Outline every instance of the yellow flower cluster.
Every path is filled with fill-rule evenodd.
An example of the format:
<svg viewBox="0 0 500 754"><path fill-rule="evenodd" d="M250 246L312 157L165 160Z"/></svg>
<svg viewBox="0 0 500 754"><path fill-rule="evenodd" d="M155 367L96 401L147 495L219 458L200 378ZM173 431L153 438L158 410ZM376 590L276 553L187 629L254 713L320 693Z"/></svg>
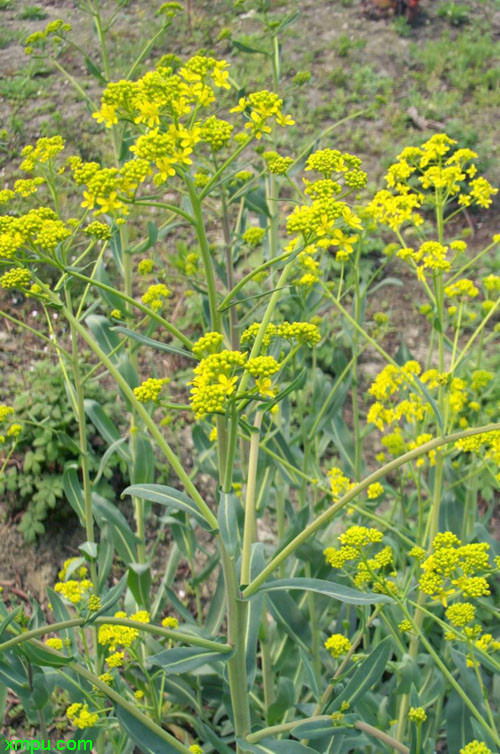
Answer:
<svg viewBox="0 0 500 754"><path fill-rule="evenodd" d="M139 636L139 630L133 627L110 624L102 624L98 630L98 643L104 646L107 646L111 652L115 652L117 646L129 647ZM115 613L114 617L132 620L144 623L148 623L150 619L150 614L146 611L140 611L129 616L124 611L119 611Z"/></svg>
<svg viewBox="0 0 500 754"><path fill-rule="evenodd" d="M400 249L398 256L413 265L417 272L418 279L425 282L425 271L428 269L439 272L450 270L451 262L447 257L448 247L436 241L427 241L421 244L417 251L408 247Z"/></svg>
<svg viewBox="0 0 500 754"><path fill-rule="evenodd" d="M0 437L0 444L6 443L6 438L17 438L21 433L23 428L21 424L12 421L12 417L14 416L14 411L13 407L4 404L0 404L0 425L5 424L6 426L1 428Z"/></svg>
<svg viewBox="0 0 500 754"><path fill-rule="evenodd" d="M337 257L340 261L345 261L352 252L352 244L357 240L356 236L349 235L350 229L362 229L361 220L344 201L340 201L336 197L339 192L339 182L330 178L334 174L347 185L350 167L358 174L360 161L351 155L341 153L336 150L327 149L317 151L310 156L306 166L307 170L318 170L325 178L312 184L306 182L306 190L313 199L310 205L297 206L287 218L287 230L289 234L296 234L287 247L288 251L294 251L301 238L306 247L313 243L322 249L338 246Z"/></svg>
<svg viewBox="0 0 500 754"><path fill-rule="evenodd" d="M164 618L163 617L161 624L163 627L174 630L178 628L178 619L174 617L168 616Z"/></svg>
<svg viewBox="0 0 500 754"><path fill-rule="evenodd" d="M154 261L151 259L144 259L139 262L137 269L140 275L146 275L152 272L154 268Z"/></svg>
<svg viewBox="0 0 500 754"><path fill-rule="evenodd" d="M151 285L142 297L142 301L154 311L158 311L163 306L164 300L171 295L170 289L164 284L157 284Z"/></svg>
<svg viewBox="0 0 500 754"><path fill-rule="evenodd" d="M190 750L191 754L203 754L203 750L202 749L199 745L195 744L194 744L189 747L189 752Z"/></svg>
<svg viewBox="0 0 500 754"><path fill-rule="evenodd" d="M280 368L280 364L271 356L259 356L246 361L245 368L254 378L269 377L278 372Z"/></svg>
<svg viewBox="0 0 500 754"><path fill-rule="evenodd" d="M334 499L339 497L349 490L354 488L356 484L352 482L345 476L340 468L336 467L332 467L328 472L328 477L330 482L332 494Z"/></svg>
<svg viewBox="0 0 500 754"><path fill-rule="evenodd" d="M223 335L218 332L208 332L196 341L192 348L193 354L199 358L201 358L206 355L218 352L223 341Z"/></svg>
<svg viewBox="0 0 500 754"><path fill-rule="evenodd" d="M291 166L293 165L294 161L291 157L285 157L274 151L267 151L262 156L266 162L269 172L276 175L286 175Z"/></svg>
<svg viewBox="0 0 500 754"><path fill-rule="evenodd" d="M367 492L367 496L369 500L376 499L383 494L384 490L383 486L378 482L369 485Z"/></svg>
<svg viewBox="0 0 500 754"><path fill-rule="evenodd" d="M202 419L208 414L223 411L227 400L235 391L238 378L237 372L242 370L246 362L247 354L239 351L231 351L225 350L219 353L211 354L204 358L194 370L194 378L190 385L192 386L190 398L191 406L197 418Z"/></svg>
<svg viewBox="0 0 500 754"><path fill-rule="evenodd" d="M500 465L500 431L497 430L472 436L473 437L463 438L455 443L455 447L463 452L481 453L484 458L493 460L496 465Z"/></svg>
<svg viewBox="0 0 500 754"><path fill-rule="evenodd" d="M421 724L427 720L427 716L424 709L421 707L410 707L408 714L408 719L412 722L417 724Z"/></svg>
<svg viewBox="0 0 500 754"><path fill-rule="evenodd" d="M488 748L485 743L474 740L466 745L464 748L461 748L459 754L492 754L491 749Z"/></svg>
<svg viewBox="0 0 500 754"><path fill-rule="evenodd" d="M230 112L243 113L248 113L249 121L245 124L245 128L250 130L253 135L257 139L261 139L264 134L271 133L272 128L269 122L273 121L278 125L283 127L295 125L290 115L282 114L283 101L274 93L267 90L250 93L247 97L241 97L237 106L232 108Z"/></svg>
<svg viewBox="0 0 500 754"><path fill-rule="evenodd" d="M32 179L21 179L17 180L14 184L14 191L25 199L37 192L39 186L43 185L45 182L45 178L38 176Z"/></svg>
<svg viewBox="0 0 500 754"><path fill-rule="evenodd" d="M473 298L478 296L479 290L470 279L461 279L450 285L445 287L444 291L447 296L451 298L456 297L468 297Z"/></svg>
<svg viewBox="0 0 500 754"><path fill-rule="evenodd" d="M70 705L66 711L66 715L74 727L81 729L92 727L98 722L100 716L96 713L90 713L87 704L75 703Z"/></svg>
<svg viewBox="0 0 500 754"><path fill-rule="evenodd" d="M50 638L45 641L46 646L53 649L61 651L63 647L63 642L61 638L53 637L55 638Z"/></svg>
<svg viewBox="0 0 500 754"><path fill-rule="evenodd" d="M60 39L64 39L65 35L73 28L69 23L64 22L60 19L56 19L49 22L44 30L37 31L27 37L24 42L25 46L25 53L28 55L34 54L35 49L44 49L46 42L52 38L53 42L57 43Z"/></svg>
<svg viewBox="0 0 500 754"><path fill-rule="evenodd" d="M140 386L134 388L134 393L137 399L142 403L146 403L150 401L157 402L159 398L164 385L169 384L170 380L169 378L155 379L157 378L149 378L143 382Z"/></svg>
<svg viewBox="0 0 500 754"><path fill-rule="evenodd" d="M57 582L54 587L54 590L70 602L75 605L79 604L93 586L91 580L85 579L79 581L71 579L63 582Z"/></svg>
<svg viewBox="0 0 500 754"><path fill-rule="evenodd" d="M249 227L243 232L242 237L243 241L252 247L259 246L262 242L263 239L266 234L266 229L259 227Z"/></svg>
<svg viewBox="0 0 500 754"><path fill-rule="evenodd" d="M410 192L402 194L393 195L389 190L381 190L375 194L374 198L368 205L366 209L366 214L377 222L388 227L395 232L399 231L403 224L408 223L416 227L422 225L423 219L418 210L422 205L424 198L422 194Z"/></svg>
<svg viewBox="0 0 500 754"><path fill-rule="evenodd" d="M346 653L351 649L352 645L349 639L341 634L332 634L325 642L324 647L331 653L334 658L337 658Z"/></svg>
<svg viewBox="0 0 500 754"><path fill-rule="evenodd" d="M58 244L71 235L70 229L61 221L57 217L54 211L46 207L39 208L30 210L27 214L16 217L8 215L0 217L0 259L14 259L18 251L24 246L31 252L36 253L40 249L51 254Z"/></svg>
<svg viewBox="0 0 500 754"><path fill-rule="evenodd" d="M488 595L491 591L485 576L476 576L477 572L487 571L489 567L489 545L485 542L462 545L460 540L450 530L437 534L432 543L432 553L423 560L417 552L417 559L421 560L420 566L422 571L419 581L419 589L426 594L441 601L445 606L450 596L461 595L472 598ZM457 614L465 610L470 612L470 608L457 608ZM451 616L454 616L456 606L452 606Z"/></svg>
<svg viewBox="0 0 500 754"><path fill-rule="evenodd" d="M84 231L86 235L88 235L99 240L109 240L112 236L110 227L106 224L99 221L94 221L87 226Z"/></svg>
<svg viewBox="0 0 500 754"><path fill-rule="evenodd" d="M16 267L17 268L12 268L0 276L0 287L7 289L21 289L26 288L30 285L31 275L30 271L24 268Z"/></svg>
<svg viewBox="0 0 500 754"><path fill-rule="evenodd" d="M362 549L381 542L383 538L383 533L375 529L362 526L353 525L337 538L342 546L338 549L331 547L324 549L325 561L334 568L341 569L349 562L357 562L356 572L352 577L357 588L362 589L370 583L375 592L393 594L397 591L396 584L379 573L389 567L391 575L395 575L393 571L394 557L391 546L385 546L372 557L367 559L362 556Z"/></svg>
<svg viewBox="0 0 500 754"><path fill-rule="evenodd" d="M45 137L38 139L35 146L31 145L27 145L22 149L21 154L24 159L20 166L21 170L28 172L32 172L37 165L49 163L55 157L64 150L64 139L59 135L51 137Z"/></svg>
<svg viewBox="0 0 500 754"><path fill-rule="evenodd" d="M74 563L75 564L82 559L78 557L72 557L64 561L62 569L59 571L58 576L59 580L62 581L66 580L67 576L72 574L75 570L79 579L83 579L87 577L88 571L87 567L83 565L73 567Z"/></svg>
<svg viewBox="0 0 500 754"><path fill-rule="evenodd" d="M278 325L271 323L266 327L262 344L264 347L268 347L274 339L282 338L290 343L301 344L306 344L310 346L316 345L321 338L319 327L315 324L304 322L284 322ZM242 334L241 339L241 343L246 344L251 342L255 339L260 328L260 323L252 323Z"/></svg>

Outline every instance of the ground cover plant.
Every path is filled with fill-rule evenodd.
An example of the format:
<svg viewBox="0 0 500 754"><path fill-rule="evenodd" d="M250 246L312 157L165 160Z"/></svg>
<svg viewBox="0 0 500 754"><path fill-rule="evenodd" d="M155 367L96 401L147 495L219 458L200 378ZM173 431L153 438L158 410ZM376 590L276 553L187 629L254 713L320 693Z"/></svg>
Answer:
<svg viewBox="0 0 500 754"><path fill-rule="evenodd" d="M47 742L57 732L76 741L92 740L98 752L455 752L481 754L498 751L498 598L499 546L492 534L500 459L498 353L499 308L498 233L469 249L469 216L490 211L499 190L485 178L477 152L443 132L415 140L394 155L380 186L374 187L355 153L335 146L336 122L294 145L293 93L283 100L281 42L296 14L271 14L267 4L259 5L260 52L241 40L240 49L268 65L270 88L254 88L236 78L227 60L206 54L162 56L149 70L138 72L155 39L145 39L125 78L113 75L108 47L112 21L96 0L81 6L94 22L100 46L98 77L103 79L98 101L72 80L100 129L101 153L91 160L68 148L60 134L50 134L23 148L19 165L24 177L0 192L0 286L38 306L45 318L36 327L5 311L6 321L24 329L53 355L67 396L60 395L61 412L71 411L79 429L61 477L64 494L82 529L78 556L65 560L46 601L33 598L21 606L8 596L0 605L0 703L5 710L10 689L22 707L25 728ZM410 351L381 297L396 281L387 270L401 270L416 291L421 337L417 354ZM35 64L52 59L70 79L62 55L74 31L63 21L51 22L25 42ZM2 471L6 479L33 414L21 418L23 400L0 406ZM178 3L162 4L159 34L176 20ZM118 490L103 494L102 479L119 464ZM175 577L187 565L190 595L180 594ZM193 441L188 453L178 440L186 429ZM100 439L100 459L90 444L96 432ZM182 317L175 314L181 299L188 301ZM108 402L111 388L122 419ZM341 55L350 56L350 45L342 40ZM161 570L151 566L160 551Z"/></svg>

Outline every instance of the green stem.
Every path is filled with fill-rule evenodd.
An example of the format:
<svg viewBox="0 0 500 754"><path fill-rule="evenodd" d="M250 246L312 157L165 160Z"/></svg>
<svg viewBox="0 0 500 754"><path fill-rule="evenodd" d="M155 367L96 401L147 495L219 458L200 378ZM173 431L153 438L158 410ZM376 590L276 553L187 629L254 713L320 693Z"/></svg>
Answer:
<svg viewBox="0 0 500 754"><path fill-rule="evenodd" d="M206 234L201 203L201 193L199 197L191 177L188 173L183 173L182 175L186 184L188 191L196 225L196 231L205 273L207 288L212 330L216 331L220 331L221 326L220 315L217 305L217 301L215 277L214 266Z"/></svg>
<svg viewBox="0 0 500 754"><path fill-rule="evenodd" d="M231 652L233 647L228 644L213 641L191 634L124 618L119 618L108 616L103 616L95 619L94 621L90 618L91 623L83 618L76 618L58 622L20 633L7 641L0 644L0 653L12 647L48 633L55 633L69 628L90 625L101 625L108 624L131 627L147 633L158 635L177 642L181 642L218 652ZM9 626L8 631L15 630Z"/></svg>
<svg viewBox="0 0 500 754"><path fill-rule="evenodd" d="M250 583L251 577L251 552L252 544L256 538L256 523L255 500L256 481L258 458L260 435L260 429L263 417L263 412L257 412L254 421L254 427L255 431L251 434L248 468L245 508L245 515L242 552L241 579L241 584L246 585Z"/></svg>

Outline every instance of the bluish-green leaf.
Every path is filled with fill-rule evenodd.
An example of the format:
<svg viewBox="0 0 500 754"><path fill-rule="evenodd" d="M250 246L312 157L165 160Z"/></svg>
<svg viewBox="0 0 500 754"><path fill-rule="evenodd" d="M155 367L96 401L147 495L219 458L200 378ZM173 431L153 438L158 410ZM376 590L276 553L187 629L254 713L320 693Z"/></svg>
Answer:
<svg viewBox="0 0 500 754"><path fill-rule="evenodd" d="M391 637L387 636L384 640L381 641L365 660L358 664L354 673L342 692L336 696L331 704L328 708L328 713L338 710L343 702L348 702L352 709L356 700L369 690L376 682L380 680L384 672L390 656L393 650Z"/></svg>
<svg viewBox="0 0 500 754"><path fill-rule="evenodd" d="M217 514L217 518L220 534L229 556L234 557L238 549L238 534L237 507L239 504L239 500L235 493L226 493L220 490L219 497L219 506Z"/></svg>
<svg viewBox="0 0 500 754"><path fill-rule="evenodd" d="M19 605L6 616L0 625L0 639L1 639L7 628L11 623L15 622L17 618L22 611L22 605Z"/></svg>
<svg viewBox="0 0 500 754"><path fill-rule="evenodd" d="M35 641L31 641L18 645L18 646L28 658L32 664L39 666L59 667L64 665L73 660L72 656L66 656L49 649L39 642Z"/></svg>
<svg viewBox="0 0 500 754"><path fill-rule="evenodd" d="M212 650L198 647L178 647L173 649L169 649L148 657L146 663L149 667L156 666L161 667L166 674L178 674L190 672L208 664L218 661L227 661L233 654L229 652L216 652Z"/></svg>
<svg viewBox="0 0 500 754"><path fill-rule="evenodd" d="M116 550L126 565L137 560L137 544L139 544L139 540L133 532L125 518L114 504L94 492L92 496L94 514L99 525L106 524L108 525L112 534Z"/></svg>
<svg viewBox="0 0 500 754"><path fill-rule="evenodd" d="M311 629L309 621L304 616L291 596L285 591L280 590L268 595L268 603L270 611L275 619L280 623L286 632L297 646L302 646L306 651L310 651L311 641Z"/></svg>
<svg viewBox="0 0 500 754"><path fill-rule="evenodd" d="M120 340L116 334L111 330L111 326L109 321L105 316L92 314L86 317L86 323L96 341L100 347L106 354L111 354L109 353L119 346ZM116 362L117 358L114 354L111 359Z"/></svg>
<svg viewBox="0 0 500 754"><path fill-rule="evenodd" d="M198 361L194 354L188 351L154 339L136 332L123 326L116 326L111 329L116 332L120 333L133 340L156 350L163 351L175 354L191 360Z"/></svg>
<svg viewBox="0 0 500 754"><path fill-rule="evenodd" d="M304 745L297 741L287 740L276 740L267 738L262 740L257 744L250 744L242 739L237 739L239 745L242 751L249 752L253 754L318 754L318 752Z"/></svg>
<svg viewBox="0 0 500 754"><path fill-rule="evenodd" d="M151 563L136 563L130 562L128 565L128 585L137 603L143 607L147 607L149 603L151 584Z"/></svg>
<svg viewBox="0 0 500 754"><path fill-rule="evenodd" d="M172 737L172 745L162 737L153 731L121 706L117 704L115 708L117 718L122 729L135 743L143 754L177 754L177 752L182 751L181 745Z"/></svg>
<svg viewBox="0 0 500 754"><path fill-rule="evenodd" d="M187 513L198 521L207 531L212 531L211 527L200 512L196 505L188 496L176 489L168 486L153 484L136 484L128 487L123 491L121 496L129 495L160 504Z"/></svg>
<svg viewBox="0 0 500 754"><path fill-rule="evenodd" d="M63 486L66 497L71 506L77 515L82 525L85 519L83 492L81 488L76 470L72 467L66 467L63 473Z"/></svg>
<svg viewBox="0 0 500 754"><path fill-rule="evenodd" d="M89 399L85 399L84 404L85 412L101 436L108 445L113 445L117 454L121 456L126 462L130 461L130 455L127 448L119 444L123 439L120 432L114 423L106 413L102 407L97 401Z"/></svg>
<svg viewBox="0 0 500 754"><path fill-rule="evenodd" d="M349 587L329 581L319 579L307 578L292 578L290 579L280 579L264 583L254 594L264 591L280 591L301 590L319 593L345 603L351 604L364 605L378 603L389 603L393 602L392 598L387 595L383 595L374 593L363 593Z"/></svg>

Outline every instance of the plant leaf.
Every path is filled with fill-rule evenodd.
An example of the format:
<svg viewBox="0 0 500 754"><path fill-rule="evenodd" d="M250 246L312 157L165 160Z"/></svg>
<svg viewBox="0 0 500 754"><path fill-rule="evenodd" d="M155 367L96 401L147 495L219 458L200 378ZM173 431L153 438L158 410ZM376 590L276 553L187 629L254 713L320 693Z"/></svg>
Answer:
<svg viewBox="0 0 500 754"><path fill-rule="evenodd" d="M332 712L340 708L342 702L347 701L352 709L356 700L366 693L373 684L380 679L386 667L389 658L392 652L392 639L388 635L383 641L379 643L370 655L356 667L356 670L342 692L336 697L328 708L328 713Z"/></svg>
<svg viewBox="0 0 500 754"><path fill-rule="evenodd" d="M170 744L121 706L117 704L115 707L116 715L121 727L139 748L141 752L147 752L147 754L177 754L181 749Z"/></svg>
<svg viewBox="0 0 500 754"><path fill-rule="evenodd" d="M177 674L190 672L205 665L218 661L226 661L234 654L230 652L216 652L212 650L196 647L178 647L173 649L169 649L148 657L145 663L149 666L160 666L166 674Z"/></svg>
<svg viewBox="0 0 500 754"><path fill-rule="evenodd" d="M191 360L198 361L194 354L188 351L154 339L136 332L123 326L115 326L111 330L122 334L133 340L156 350L169 352Z"/></svg>
<svg viewBox="0 0 500 754"><path fill-rule="evenodd" d="M325 580L310 578L294 578L290 579L283 579L271 581L262 585L254 594L264 591L295 590L302 590L309 591L325 595L345 603L363 605L377 603L393 603L392 598L387 595L383 595L374 593L364 593L337 583Z"/></svg>
<svg viewBox="0 0 500 754"><path fill-rule="evenodd" d="M128 487L122 492L121 497L128 495L164 505L187 513L198 521L202 527L208 531L212 531L212 528L205 519L195 504L188 496L176 489L168 486L153 484L136 484Z"/></svg>

